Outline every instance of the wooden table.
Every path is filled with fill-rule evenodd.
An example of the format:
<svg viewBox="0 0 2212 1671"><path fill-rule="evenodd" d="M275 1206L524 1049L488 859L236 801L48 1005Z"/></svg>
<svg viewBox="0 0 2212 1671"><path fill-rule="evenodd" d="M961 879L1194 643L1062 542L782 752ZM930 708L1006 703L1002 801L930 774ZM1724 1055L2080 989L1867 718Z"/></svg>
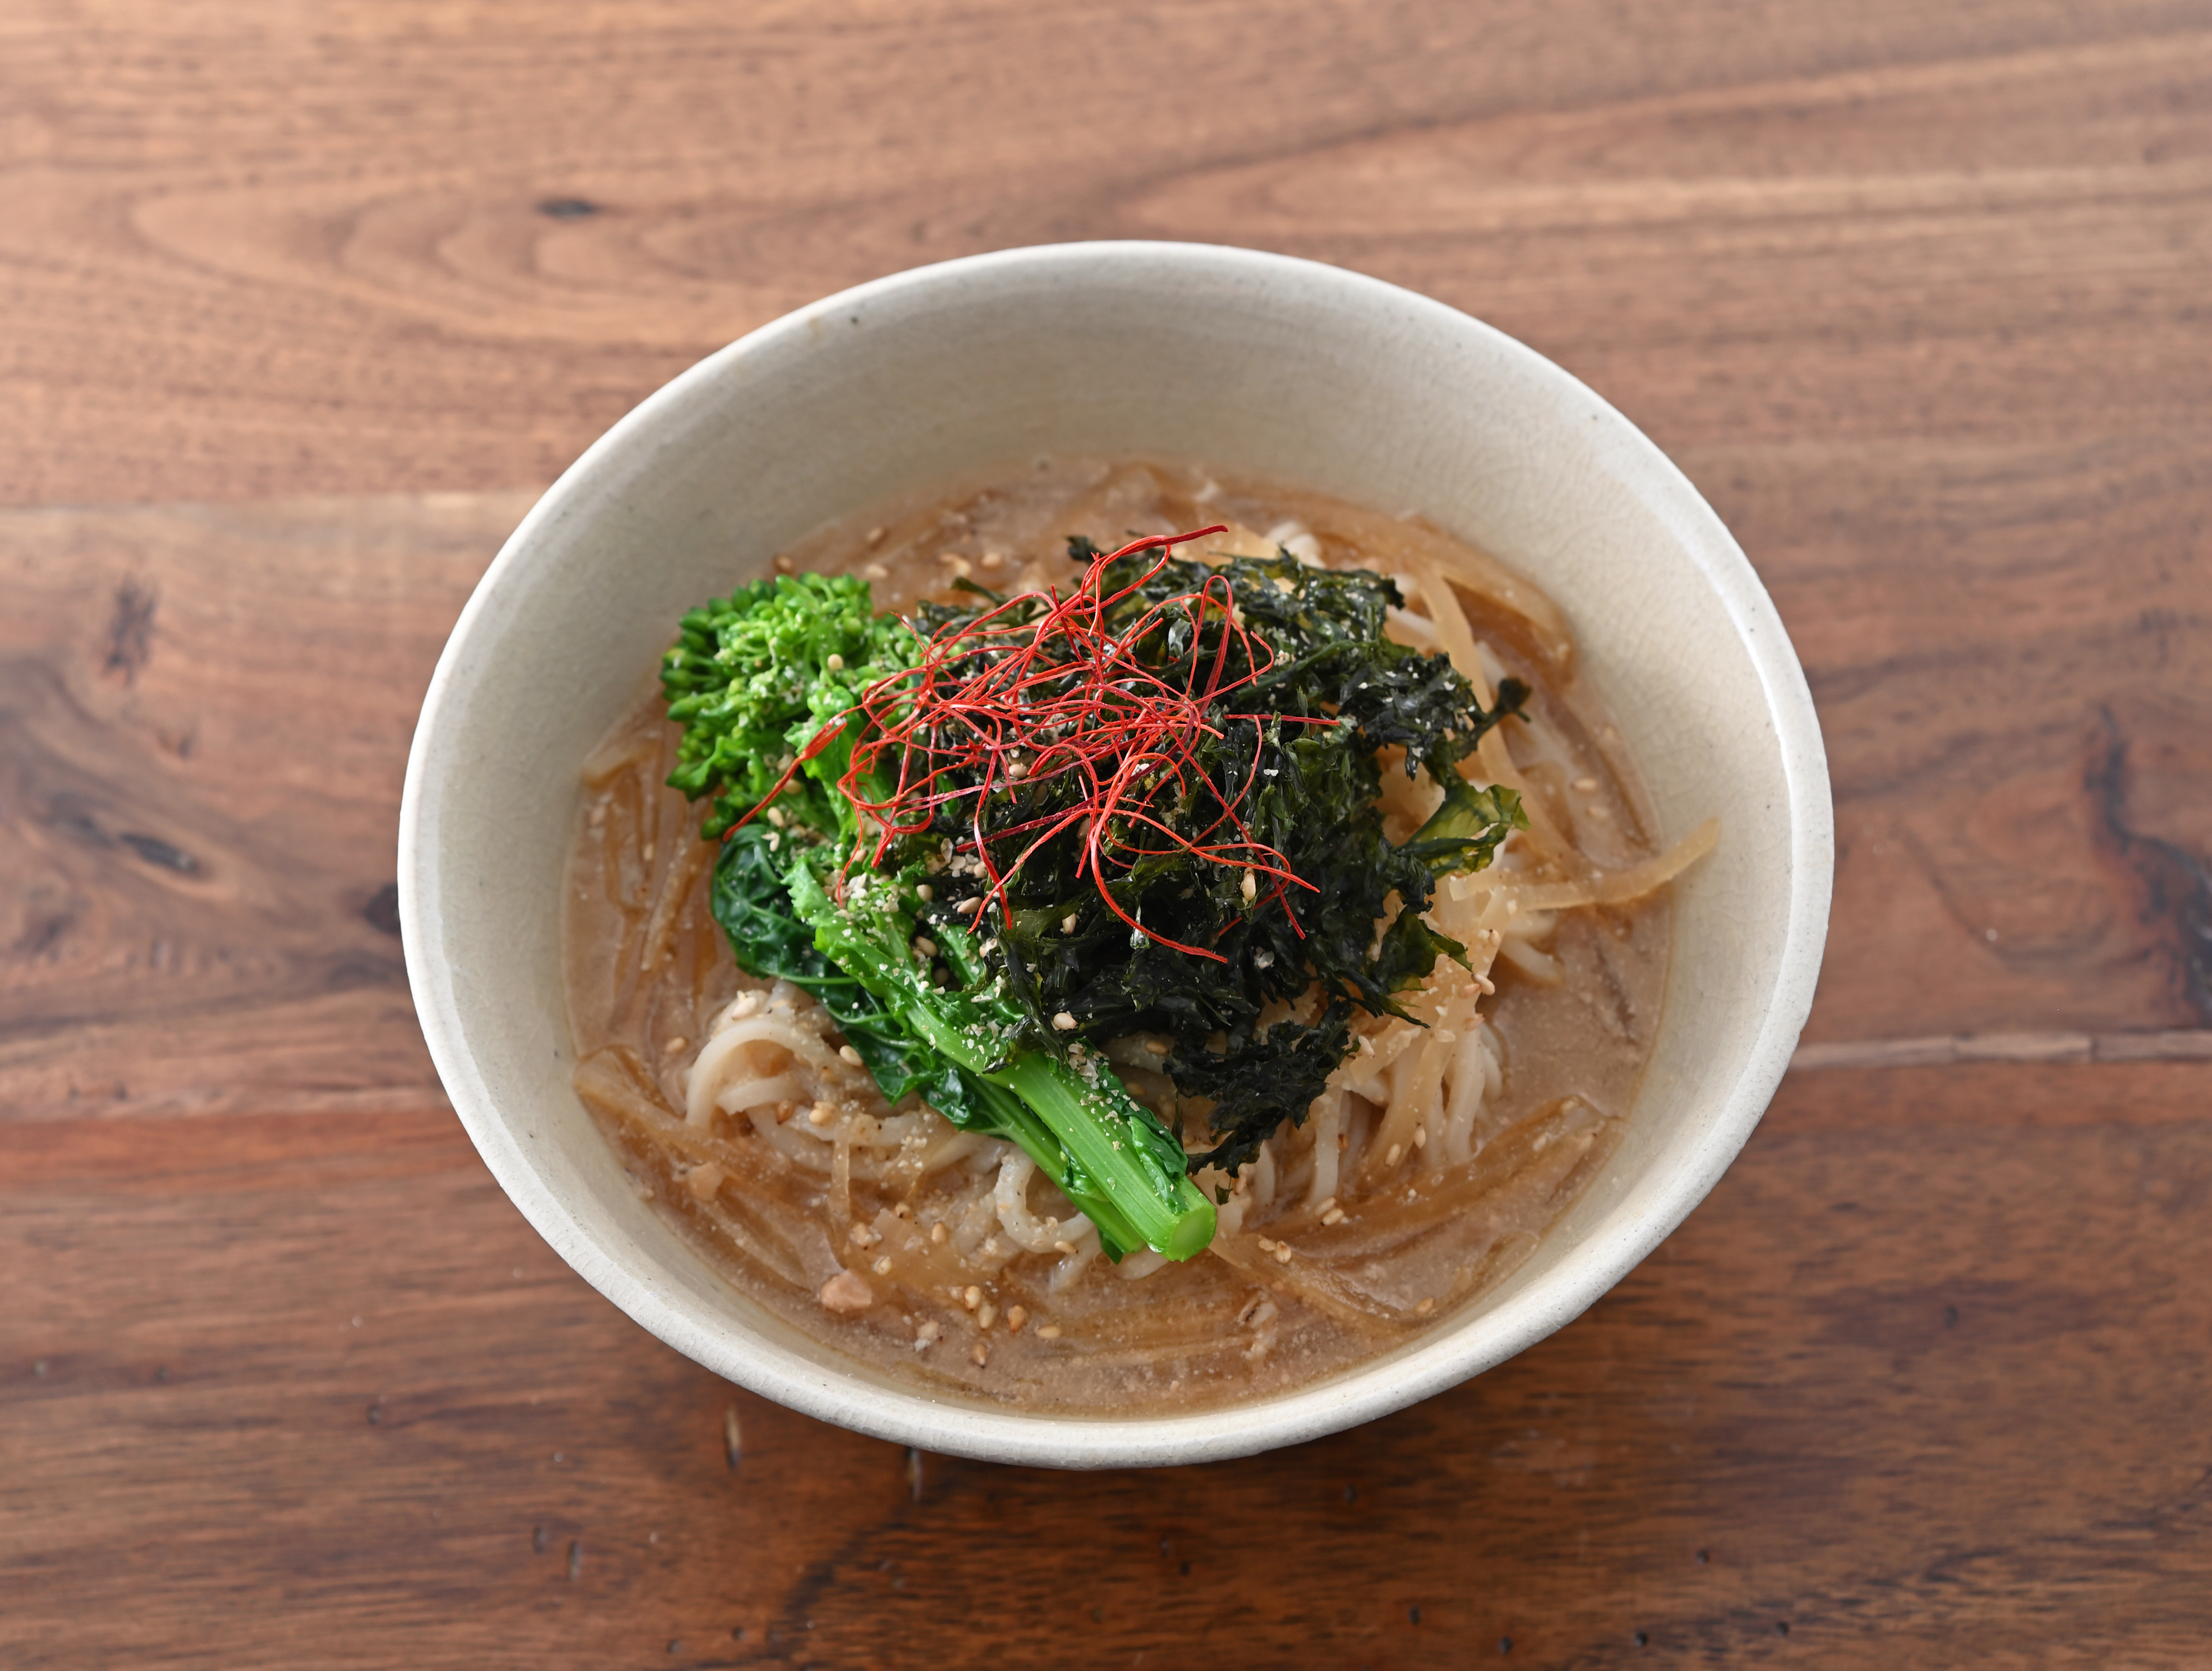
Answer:
<svg viewBox="0 0 2212 1671"><path fill-rule="evenodd" d="M7 1667L671 1666L2208 1665L2212 1655L2212 9L2166 0L1608 4L1603 0L1198 0L1182 6L402 0L276 8L240 0L15 0L0 14L0 1659ZM552 1257L496 1190L441 1100L410 1012L392 902L394 816L412 719L439 646L477 575L531 499L601 428L690 361L799 302L905 265L1021 242L1129 235L1236 241L1344 263L1487 318L1586 378L1672 453L1742 538L1803 654L1831 748L1841 849L1829 959L1800 1064L1738 1164L1683 1230L1581 1322L1500 1370L1395 1418L1285 1454L1164 1474L1054 1475L917 1456L767 1406L659 1347Z"/></svg>

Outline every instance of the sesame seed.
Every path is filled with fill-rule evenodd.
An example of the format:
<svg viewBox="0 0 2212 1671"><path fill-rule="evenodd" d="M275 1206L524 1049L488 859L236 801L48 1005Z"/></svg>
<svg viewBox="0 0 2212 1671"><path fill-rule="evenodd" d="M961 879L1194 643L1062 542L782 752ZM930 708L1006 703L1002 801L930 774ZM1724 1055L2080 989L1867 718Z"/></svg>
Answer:
<svg viewBox="0 0 2212 1671"><path fill-rule="evenodd" d="M783 575L792 574L794 566L792 560L787 555L777 553L773 559L772 567L776 574Z"/></svg>
<svg viewBox="0 0 2212 1671"><path fill-rule="evenodd" d="M971 1359L977 1367L987 1366L988 1355L987 1347L979 1342L972 1347L970 1354Z"/></svg>
<svg viewBox="0 0 2212 1671"><path fill-rule="evenodd" d="M1275 1245L1274 1256L1279 1263L1287 1264L1292 1257L1292 1249L1288 1243L1280 1243Z"/></svg>
<svg viewBox="0 0 2212 1671"><path fill-rule="evenodd" d="M888 579L888 571L881 563L871 562L862 567L860 573L863 578L872 582L879 582Z"/></svg>
<svg viewBox="0 0 2212 1671"><path fill-rule="evenodd" d="M880 1276L888 1276L892 1272L894 1261L891 1257L886 1254L875 1261L872 1267L875 1273Z"/></svg>
<svg viewBox="0 0 2212 1671"><path fill-rule="evenodd" d="M1006 560L1004 554L995 551L987 551L979 558L980 567L987 572L995 572L1003 567Z"/></svg>
<svg viewBox="0 0 2212 1671"><path fill-rule="evenodd" d="M884 527L878 526L870 529L865 538L865 544L871 549L880 544L885 536L887 531Z"/></svg>
<svg viewBox="0 0 2212 1671"><path fill-rule="evenodd" d="M1039 1327L1038 1334L1042 1339L1054 1340L1060 1338L1061 1329L1056 1325L1048 1324Z"/></svg>
<svg viewBox="0 0 2212 1671"><path fill-rule="evenodd" d="M1402 1145L1393 1144L1387 1151L1385 1158L1385 1165L1395 1165L1399 1162L1404 1151Z"/></svg>
<svg viewBox="0 0 2212 1671"><path fill-rule="evenodd" d="M833 652L825 658L825 665L830 671L843 671L845 664L842 654Z"/></svg>
<svg viewBox="0 0 2212 1671"><path fill-rule="evenodd" d="M985 1301L977 1309L977 1320L979 1328L987 1332L991 1328L997 1316L997 1309L994 1303Z"/></svg>
<svg viewBox="0 0 2212 1671"><path fill-rule="evenodd" d="M976 1310L982 1299L982 1292L979 1286L970 1285L965 1288L961 1296L962 1303L966 1309L971 1311Z"/></svg>
<svg viewBox="0 0 2212 1671"><path fill-rule="evenodd" d="M931 902L933 899L933 888L928 884L917 884L915 890L916 896L924 902Z"/></svg>
<svg viewBox="0 0 2212 1671"><path fill-rule="evenodd" d="M1069 1012L1062 1011L1056 1013L1053 1018L1053 1024L1055 1030L1065 1031L1073 1030L1077 1027L1078 1024L1074 1017Z"/></svg>
<svg viewBox="0 0 2212 1671"><path fill-rule="evenodd" d="M931 1225L928 1237L933 1245L944 1245L949 1239L949 1231L945 1224L940 1221Z"/></svg>
<svg viewBox="0 0 2212 1671"><path fill-rule="evenodd" d="M1428 1139L1425 1124L1416 1127L1413 1139L1413 1145L1417 1150L1425 1149Z"/></svg>
<svg viewBox="0 0 2212 1671"><path fill-rule="evenodd" d="M855 1048L849 1044L841 1046L838 1053L842 1060L852 1066L858 1066L862 1065L862 1060L860 1054Z"/></svg>
<svg viewBox="0 0 2212 1671"><path fill-rule="evenodd" d="M807 1117L809 1123L817 1127L827 1126L835 1117L835 1110L827 1103L816 1103L809 1111Z"/></svg>
<svg viewBox="0 0 2212 1671"><path fill-rule="evenodd" d="M1427 1316L1433 1310L1435 1303L1433 1298L1423 1298L1414 1308L1417 1315Z"/></svg>
<svg viewBox="0 0 2212 1671"><path fill-rule="evenodd" d="M1010 1308L1006 1315L1007 1329L1010 1334L1018 1334L1026 1324L1029 1315L1024 1307L1018 1304Z"/></svg>
<svg viewBox="0 0 2212 1671"><path fill-rule="evenodd" d="M1078 914L1071 913L1061 920L1060 929L1064 934L1074 933L1078 921Z"/></svg>
<svg viewBox="0 0 2212 1671"><path fill-rule="evenodd" d="M1257 889L1254 873L1247 868L1243 873L1240 885L1240 890L1245 902L1249 904L1255 899Z"/></svg>

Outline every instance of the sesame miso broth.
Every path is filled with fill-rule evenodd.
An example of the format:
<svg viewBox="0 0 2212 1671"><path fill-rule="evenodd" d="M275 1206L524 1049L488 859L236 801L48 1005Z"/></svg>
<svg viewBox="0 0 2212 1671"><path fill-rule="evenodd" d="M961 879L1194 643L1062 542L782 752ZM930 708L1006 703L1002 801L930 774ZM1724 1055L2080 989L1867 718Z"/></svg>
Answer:
<svg viewBox="0 0 2212 1671"><path fill-rule="evenodd" d="M671 787L682 732L650 688L587 760L564 898L563 940L577 1088L640 1191L743 1294L814 1338L908 1383L1044 1413L1189 1410L1284 1391L1355 1365L1458 1315L1521 1263L1615 1149L1656 1035L1668 953L1668 880L1711 845L1711 825L1662 854L1648 801L1604 710L1577 680L1569 623L1528 580L1421 522L1163 462L1055 458L1015 467L833 524L776 558L776 572L865 579L876 611L906 617L931 602L1070 590L1084 575L1071 536L1098 549L1220 525L1171 553L1212 565L1262 560L1285 596L1322 571L1372 571L1397 584L1385 631L1395 643L1447 657L1483 706L1502 711L1525 685L1519 713L1487 730L1457 769L1472 785L1515 792L1527 826L1505 836L1486 867L1441 875L1425 923L1464 950L1396 994L1401 1017L1358 1010L1318 1097L1229 1170L1213 1103L1170 1076L1188 1043L1143 1029L1061 1047L1079 1072L1109 1074L1206 1164L1192 1179L1213 1215L1212 1241L1188 1259L1137 1247L1123 1255L1021 1145L952 1123L914 1090L890 1103L835 1016L801 984L744 973L714 913L720 842L701 838L703 806ZM1379 808L1386 840L1402 847L1433 825L1445 792L1385 746ZM1325 1018L1318 988L1272 1003L1256 1036ZM768 803L749 840L774 853L799 834ZM1265 914L1267 867L1241 855L1245 901ZM916 934L921 966L952 954ZM957 854L934 891L951 894L962 874Z"/></svg>

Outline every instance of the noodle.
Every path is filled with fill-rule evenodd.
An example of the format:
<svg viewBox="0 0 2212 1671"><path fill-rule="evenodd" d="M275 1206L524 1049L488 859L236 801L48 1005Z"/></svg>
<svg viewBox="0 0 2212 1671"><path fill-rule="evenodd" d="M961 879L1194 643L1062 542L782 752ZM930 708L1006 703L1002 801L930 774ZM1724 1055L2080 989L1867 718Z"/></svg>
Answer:
<svg viewBox="0 0 2212 1671"><path fill-rule="evenodd" d="M797 568L859 569L882 605L908 605L966 570L1000 589L1066 581L1050 559L1063 535L1161 532L1224 520L1231 532L1182 549L1203 558L1287 550L1303 563L1368 566L1406 577L1389 626L1400 641L1445 651L1488 703L1509 672L1535 687L1525 722L1490 732L1465 769L1522 793L1530 823L1485 872L1446 878L1430 905L1431 921L1467 949L1401 999L1406 1016L1366 1017L1304 1124L1283 1127L1234 1180L1208 1168L1196 1182L1221 1200L1212 1247L1183 1265L1142 1249L1109 1265L1091 1224L1014 1145L957 1128L915 1099L891 1107L808 993L738 971L707 908L714 847L696 839L696 814L662 783L674 763L675 731L643 700L587 761L564 922L578 1093L661 1212L756 1304L882 1370L935 1388L1045 1408L1188 1407L1289 1388L1352 1364L1478 1295L1520 1264L1614 1144L1653 1037L1668 939L1664 885L1713 845L1711 824L1655 855L1647 806L1624 760L1600 742L1603 716L1566 676L1573 649L1562 616L1529 582L1434 531L1306 495L1224 485L1167 465L1071 461L873 515L878 538L833 527L792 554ZM1105 1047L1127 1085L1203 1147L1207 1103L1176 1094L1154 1042L1133 1036ZM1391 839L1403 841L1441 802L1438 787L1387 758L1381 806ZM1284 1008L1309 1020L1313 996Z"/></svg>

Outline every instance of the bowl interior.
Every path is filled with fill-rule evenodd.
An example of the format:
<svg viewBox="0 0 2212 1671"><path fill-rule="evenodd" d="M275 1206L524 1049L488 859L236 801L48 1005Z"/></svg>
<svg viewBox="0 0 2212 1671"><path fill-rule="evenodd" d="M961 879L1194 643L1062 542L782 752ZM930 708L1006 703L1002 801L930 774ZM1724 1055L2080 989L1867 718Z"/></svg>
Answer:
<svg viewBox="0 0 2212 1671"><path fill-rule="evenodd" d="M903 1443L1007 1461L1084 1465L1194 1461L1312 1437L1406 1404L1508 1357L1577 1315L1652 1248L1709 1189L1764 1109L1808 1011L1825 927L1832 844L1825 768L1805 683L1765 592L1717 519L1656 448L1589 390L1538 355L1451 309L1372 280L1287 258L1187 246L1096 245L1014 252L908 273L815 305L704 361L610 431L545 496L486 574L441 661L410 759L401 851L403 917L418 1010L449 1095L497 1177L539 1230L592 1283L666 1341L716 1371L814 1414ZM641 684L684 608L763 571L775 551L833 517L987 465L1049 453L1158 454L1311 487L1382 511L1418 510L1529 574L1564 607L1672 840L1717 813L1721 846L1676 887L1675 941L1661 1036L1621 1148L1526 1266L1454 1322L1382 1359L1302 1391L1223 1413L1108 1419L1047 1417L925 1397L812 1344L732 1291L637 1199L571 1086L556 907L583 757Z"/></svg>

